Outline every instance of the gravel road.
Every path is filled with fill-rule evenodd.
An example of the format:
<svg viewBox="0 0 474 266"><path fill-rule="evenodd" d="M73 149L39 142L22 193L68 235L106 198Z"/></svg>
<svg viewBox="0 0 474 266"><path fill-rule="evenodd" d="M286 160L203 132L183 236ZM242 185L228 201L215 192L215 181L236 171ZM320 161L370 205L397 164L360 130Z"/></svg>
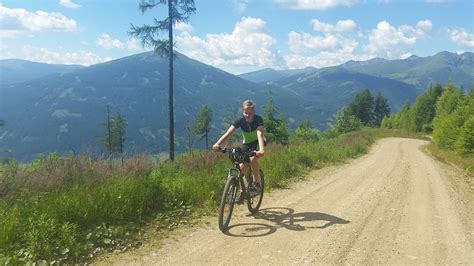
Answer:
<svg viewBox="0 0 474 266"><path fill-rule="evenodd" d="M309 173L309 178L288 188L265 195L261 210L257 215L250 217L245 205L237 206L226 235L217 229L217 214L197 227L183 230L172 238L167 239L159 250L145 250L131 254L122 254L107 263L122 264L327 264L463 264L474 265L474 225L473 200L474 188L467 185L461 172L453 167L440 163L423 153L420 148L426 141L400 138L387 138L379 141L372 147L369 153L342 166L326 168Z"/></svg>

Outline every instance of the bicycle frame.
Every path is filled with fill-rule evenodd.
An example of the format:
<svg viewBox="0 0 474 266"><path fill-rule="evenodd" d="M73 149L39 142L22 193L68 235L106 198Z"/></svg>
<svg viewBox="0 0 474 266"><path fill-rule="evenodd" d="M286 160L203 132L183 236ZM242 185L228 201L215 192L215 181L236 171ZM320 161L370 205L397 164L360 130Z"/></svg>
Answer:
<svg viewBox="0 0 474 266"><path fill-rule="evenodd" d="M242 190L242 194L243 192L245 196L248 200L247 186L246 188L244 180L244 175L241 170L240 167L240 163L236 162L234 164L234 168L228 168L228 178L237 178L239 182L240 186ZM250 164L245 162L244 162L249 168L249 173L251 173L252 169ZM235 172L236 174L237 175L233 175L232 172ZM246 181L249 182L249 180Z"/></svg>

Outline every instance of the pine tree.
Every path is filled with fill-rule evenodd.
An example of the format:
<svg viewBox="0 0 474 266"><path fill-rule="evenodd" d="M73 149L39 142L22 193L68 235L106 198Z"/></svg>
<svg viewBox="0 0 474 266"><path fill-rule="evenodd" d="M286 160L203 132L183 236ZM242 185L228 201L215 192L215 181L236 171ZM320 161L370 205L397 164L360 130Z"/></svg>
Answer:
<svg viewBox="0 0 474 266"><path fill-rule="evenodd" d="M113 143L114 151L120 153L121 157L122 167L124 164L124 152L125 132L126 122L122 115L118 112L115 118L113 118L112 130L113 138Z"/></svg>
<svg viewBox="0 0 474 266"><path fill-rule="evenodd" d="M120 153L122 162L122 166L123 165L125 134L126 121L123 116L118 112L116 116L112 116L110 111L110 107L111 106L107 105L107 119L105 123L102 124L106 126L106 131L100 140L103 145L105 150L109 153L109 158L113 157L114 153Z"/></svg>
<svg viewBox="0 0 474 266"><path fill-rule="evenodd" d="M373 125L374 119L374 100L369 90L367 89L363 91L356 94L353 98L351 102L347 107L348 114L352 115L359 119L363 124L365 126L369 126Z"/></svg>
<svg viewBox="0 0 474 266"><path fill-rule="evenodd" d="M289 136L288 125L286 121L282 118L277 116L279 112L273 103L273 95L271 89L269 89L268 98L266 105L264 107L264 113L263 117L265 128L265 134L269 142L273 142L278 143L285 145L289 144Z"/></svg>
<svg viewBox="0 0 474 266"><path fill-rule="evenodd" d="M455 146L461 134L461 130L465 121L467 120L469 116L466 112L469 100L465 100L462 92L451 83L447 83L443 88L443 91L436 105L436 114L433 120L433 142L439 147L445 149L455 149Z"/></svg>
<svg viewBox="0 0 474 266"><path fill-rule="evenodd" d="M210 128L210 124L212 120L212 109L206 105L202 107L197 116L195 124L193 128L193 132L199 135L201 135L201 140L205 138L206 149L209 149L209 145L208 143Z"/></svg>
<svg viewBox="0 0 474 266"><path fill-rule="evenodd" d="M169 115L169 156L170 160L174 160L174 155L175 151L174 144L174 121L173 76L173 59L174 55L173 50L173 26L180 22L187 22L191 14L195 13L196 10L194 0L141 0L139 4L139 8L142 14L160 4L168 4L168 17L163 20L155 20L155 25L150 25L136 26L132 24L131 27L130 35L140 38L144 47L152 47L157 54L166 55L169 59L169 93L168 97ZM155 38L161 32L168 32L168 40L163 40Z"/></svg>
<svg viewBox="0 0 474 266"><path fill-rule="evenodd" d="M374 126L376 127L380 127L383 119L390 114L390 108L388 104L388 100L382 96L380 92L378 92L378 93L375 100L374 115Z"/></svg>

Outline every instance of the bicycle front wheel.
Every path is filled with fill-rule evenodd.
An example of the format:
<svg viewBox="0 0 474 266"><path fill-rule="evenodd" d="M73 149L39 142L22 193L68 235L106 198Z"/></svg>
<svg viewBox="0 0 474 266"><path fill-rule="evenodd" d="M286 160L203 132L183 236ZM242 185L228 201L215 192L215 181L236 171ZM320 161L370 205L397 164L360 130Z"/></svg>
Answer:
<svg viewBox="0 0 474 266"><path fill-rule="evenodd" d="M261 205L263 199L264 189L264 183L265 185L263 172L264 171L260 170L260 179L255 186L257 189L257 191L248 193L248 198L247 203L248 209L252 214L257 212L259 209Z"/></svg>
<svg viewBox="0 0 474 266"><path fill-rule="evenodd" d="M237 195L238 189L238 180L234 177L230 177L227 181L225 186L219 207L219 216L218 220L219 228L223 233L227 228L231 218L235 200Z"/></svg>

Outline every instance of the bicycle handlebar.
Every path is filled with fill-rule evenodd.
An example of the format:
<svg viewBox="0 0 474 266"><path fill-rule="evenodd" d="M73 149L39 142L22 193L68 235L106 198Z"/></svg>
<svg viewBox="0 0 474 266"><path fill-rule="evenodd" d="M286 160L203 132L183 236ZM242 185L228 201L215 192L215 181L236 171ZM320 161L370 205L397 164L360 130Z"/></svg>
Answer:
<svg viewBox="0 0 474 266"><path fill-rule="evenodd" d="M256 152L258 152L254 150L252 151L244 151L240 148L229 148L225 147L223 148L219 148L219 152L220 151L223 153L229 153L229 158L231 161L238 162L248 162L248 159L251 157L256 156Z"/></svg>

